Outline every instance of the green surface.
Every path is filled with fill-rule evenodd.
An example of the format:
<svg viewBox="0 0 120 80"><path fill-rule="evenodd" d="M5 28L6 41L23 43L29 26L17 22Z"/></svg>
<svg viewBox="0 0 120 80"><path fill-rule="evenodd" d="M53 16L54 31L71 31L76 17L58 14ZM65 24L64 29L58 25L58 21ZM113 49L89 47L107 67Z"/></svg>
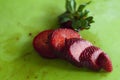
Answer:
<svg viewBox="0 0 120 80"><path fill-rule="evenodd" d="M100 47L110 56L113 63L113 72L109 73L103 72L94 72L89 70L83 69L79 69L73 66L67 62L59 59L51 60L41 58L34 50L32 46L32 40L36 34L43 30L57 27L57 16L63 12L64 12L64 8L65 0L0 0L0 53L0 80L120 80L120 60L119 62L120 54L120 39L119 35L120 25L120 10L119 0L92 0L92 2L87 8L91 10L91 16L92 14L95 18L95 22L92 26L90 30L81 32L81 35L86 39L90 41L95 45ZM80 4L87 1L83 0L77 0L77 3Z"/></svg>

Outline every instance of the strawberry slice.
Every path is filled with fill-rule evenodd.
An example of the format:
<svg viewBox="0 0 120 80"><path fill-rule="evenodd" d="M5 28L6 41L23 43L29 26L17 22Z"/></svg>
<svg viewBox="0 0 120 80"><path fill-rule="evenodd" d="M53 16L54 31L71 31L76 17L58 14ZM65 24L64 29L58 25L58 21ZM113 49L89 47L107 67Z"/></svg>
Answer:
<svg viewBox="0 0 120 80"><path fill-rule="evenodd" d="M42 32L41 32L34 38L33 43L34 48L42 57L47 58L52 58L50 59L55 58L56 58L56 55L52 53L54 52L52 51L50 46L49 44L49 40L48 36L55 30L46 30Z"/></svg>
<svg viewBox="0 0 120 80"><path fill-rule="evenodd" d="M64 49L65 43L66 38L67 39L74 38L80 38L80 35L75 31L71 29L64 28L60 28L56 30L52 33L50 41L50 43L52 47L55 52L60 52Z"/></svg>
<svg viewBox="0 0 120 80"><path fill-rule="evenodd" d="M83 66L82 65L81 62L79 58L82 54L85 49L90 46L91 46L93 45L89 42L85 40L78 38L70 38L72 39L67 39L66 42L66 47L64 53L64 54L66 58L66 60L67 60L73 64L79 67ZM85 56L84 55L84 57L85 57Z"/></svg>
<svg viewBox="0 0 120 80"><path fill-rule="evenodd" d="M102 50L94 46L89 46L91 47L88 47L82 52L80 57L79 58L82 65L84 67L90 68L90 69L98 71L99 69L100 71L100 67L99 64L98 66L96 62L98 57L102 51Z"/></svg>
<svg viewBox="0 0 120 80"><path fill-rule="evenodd" d="M112 63L108 55L104 53L101 53L98 58L97 61L98 65L102 67L105 71L110 72L113 70L112 65Z"/></svg>

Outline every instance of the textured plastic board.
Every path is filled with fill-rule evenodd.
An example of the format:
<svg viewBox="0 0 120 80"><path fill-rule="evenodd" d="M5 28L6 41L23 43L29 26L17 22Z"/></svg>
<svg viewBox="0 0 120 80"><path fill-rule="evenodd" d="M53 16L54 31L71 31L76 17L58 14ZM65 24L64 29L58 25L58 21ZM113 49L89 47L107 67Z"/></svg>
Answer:
<svg viewBox="0 0 120 80"><path fill-rule="evenodd" d="M32 46L32 41L35 35L44 30L49 29L57 28L58 27L57 22L57 16L62 13L65 9L64 7L65 1L66 0L0 0L0 53L0 80L57 80L109 80L120 80L120 60L119 62L120 54L120 36L119 38L120 32L120 9L119 0L92 0L92 2L87 8L91 11L90 15L92 15L96 18L94 18L95 22L92 26L90 30L88 30L80 32L80 33L83 37L84 38L90 41L95 45L100 47L110 56L113 63L113 72L109 73L103 72L95 72L81 68L79 69L67 62L59 59L51 60L41 58L35 51ZM86 0L76 0L78 5L82 3L87 2Z"/></svg>

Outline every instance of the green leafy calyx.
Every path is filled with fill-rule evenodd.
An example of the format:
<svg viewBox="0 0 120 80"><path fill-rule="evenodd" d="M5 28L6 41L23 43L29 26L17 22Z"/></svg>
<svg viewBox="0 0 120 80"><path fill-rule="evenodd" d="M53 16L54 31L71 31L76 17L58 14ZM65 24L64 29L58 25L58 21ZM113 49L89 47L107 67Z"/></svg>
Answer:
<svg viewBox="0 0 120 80"><path fill-rule="evenodd" d="M89 11L88 10L84 10L85 7L89 4L91 3L89 2L88 2L84 4L79 5L78 9L76 9L76 4L75 0L66 0L66 10L63 14L59 16L59 20L60 24L64 23L68 21L71 21L72 23L70 26L75 30L77 31L85 29L89 29L91 25L90 24L94 22L93 19L93 17L92 16L88 16Z"/></svg>

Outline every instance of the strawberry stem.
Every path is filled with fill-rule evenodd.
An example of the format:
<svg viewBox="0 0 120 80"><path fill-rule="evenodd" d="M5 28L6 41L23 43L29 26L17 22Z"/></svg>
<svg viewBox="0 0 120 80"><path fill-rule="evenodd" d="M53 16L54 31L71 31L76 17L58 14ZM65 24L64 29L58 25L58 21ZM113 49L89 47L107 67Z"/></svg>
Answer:
<svg viewBox="0 0 120 80"><path fill-rule="evenodd" d="M59 21L60 25L64 26L62 27L66 27L70 26L69 27L75 30L75 31L79 31L85 29L89 29L91 25L91 23L95 22L94 21L92 16L88 16L89 11L88 10L84 10L84 9L87 5L91 3L91 1L88 2L84 4L79 5L78 9L76 9L76 4L75 0L66 0L66 11L64 13L59 16ZM68 25L68 23L66 22L71 22L71 24ZM66 26L65 24L67 24L68 26ZM63 24L64 24L65 25L61 25Z"/></svg>

